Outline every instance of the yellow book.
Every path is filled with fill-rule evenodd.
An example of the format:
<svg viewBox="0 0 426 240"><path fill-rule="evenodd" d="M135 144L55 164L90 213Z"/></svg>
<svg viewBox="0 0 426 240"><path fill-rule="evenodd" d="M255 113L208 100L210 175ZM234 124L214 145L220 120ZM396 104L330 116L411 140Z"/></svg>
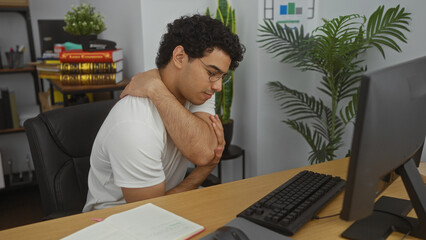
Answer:
<svg viewBox="0 0 426 240"><path fill-rule="evenodd" d="M95 74L61 74L60 77L60 81L62 85L98 85L115 84L123 80L122 71L117 73Z"/></svg>
<svg viewBox="0 0 426 240"><path fill-rule="evenodd" d="M101 63L94 62L90 62L68 63L61 63L60 66L60 72L64 74L93 74L110 73L114 73L119 72L123 70L123 61L120 61L116 62L99 62Z"/></svg>
<svg viewBox="0 0 426 240"><path fill-rule="evenodd" d="M44 63L47 64L60 64L60 60L56 60L52 59L50 60L44 60Z"/></svg>

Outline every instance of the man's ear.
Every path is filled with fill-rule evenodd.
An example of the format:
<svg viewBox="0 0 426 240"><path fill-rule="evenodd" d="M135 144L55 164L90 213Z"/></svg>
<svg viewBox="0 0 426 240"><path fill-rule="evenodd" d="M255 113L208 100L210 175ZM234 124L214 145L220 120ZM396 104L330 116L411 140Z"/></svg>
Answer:
<svg viewBox="0 0 426 240"><path fill-rule="evenodd" d="M181 68L187 63L188 57L184 50L183 46L179 45L174 49L172 57L172 60L175 66L180 69Z"/></svg>

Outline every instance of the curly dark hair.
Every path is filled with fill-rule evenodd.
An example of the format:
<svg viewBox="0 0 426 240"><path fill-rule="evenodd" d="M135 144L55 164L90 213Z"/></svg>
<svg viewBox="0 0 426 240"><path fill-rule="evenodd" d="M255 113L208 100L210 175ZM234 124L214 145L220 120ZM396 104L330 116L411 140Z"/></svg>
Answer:
<svg viewBox="0 0 426 240"><path fill-rule="evenodd" d="M227 53L231 59L230 70L233 70L238 67L240 61L242 61L245 50L244 46L240 43L237 35L232 33L229 28L223 25L220 21L207 16L197 14L192 16L184 16L167 25L167 32L162 37L156 59L156 66L160 69L166 66L171 59L174 50L177 46L181 45L190 59L195 58L200 58L204 56L206 52L211 52L216 47Z"/></svg>

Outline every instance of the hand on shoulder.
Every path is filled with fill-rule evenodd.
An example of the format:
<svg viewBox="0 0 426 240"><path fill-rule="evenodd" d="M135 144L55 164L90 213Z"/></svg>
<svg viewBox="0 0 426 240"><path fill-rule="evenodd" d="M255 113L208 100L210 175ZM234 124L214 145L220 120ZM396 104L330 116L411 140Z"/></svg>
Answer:
<svg viewBox="0 0 426 240"><path fill-rule="evenodd" d="M145 72L139 73L138 73L134 76L132 78L130 82L125 88L122 93L121 92L120 98L122 98L128 95L139 97L149 98L152 91L156 91L154 89L162 84L161 77L159 73L158 69L152 69Z"/></svg>

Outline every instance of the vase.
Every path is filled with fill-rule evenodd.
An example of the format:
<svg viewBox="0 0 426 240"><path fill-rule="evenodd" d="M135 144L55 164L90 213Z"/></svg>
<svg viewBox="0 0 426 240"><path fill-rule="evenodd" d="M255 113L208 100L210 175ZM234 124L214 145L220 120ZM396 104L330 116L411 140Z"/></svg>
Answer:
<svg viewBox="0 0 426 240"><path fill-rule="evenodd" d="M90 41L97 40L97 35L91 34L93 35L83 35L79 36L80 43L82 44L83 51L89 51L90 47Z"/></svg>
<svg viewBox="0 0 426 240"><path fill-rule="evenodd" d="M228 151L227 150L232 140L233 134L233 121L234 120L230 119L230 122L225 124L223 124L224 134L225 142L225 146L224 151Z"/></svg>

